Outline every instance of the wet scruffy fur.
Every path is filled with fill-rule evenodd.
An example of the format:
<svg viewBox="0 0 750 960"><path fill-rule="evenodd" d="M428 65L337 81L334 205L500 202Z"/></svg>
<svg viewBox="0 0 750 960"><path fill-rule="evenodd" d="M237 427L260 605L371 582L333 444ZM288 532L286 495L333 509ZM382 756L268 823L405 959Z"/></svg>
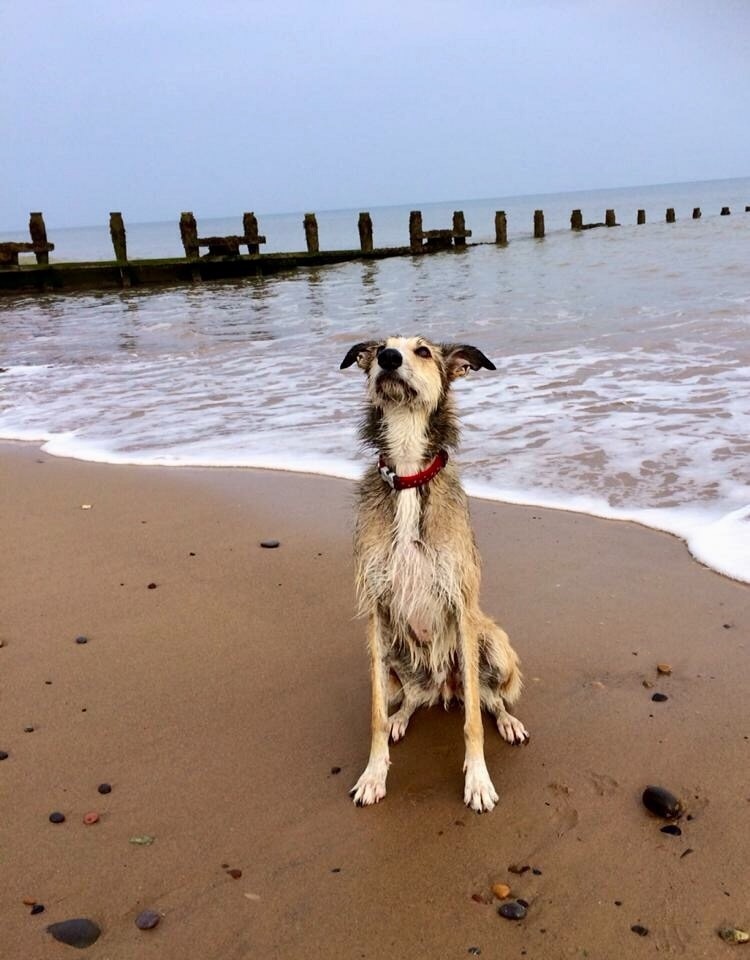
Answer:
<svg viewBox="0 0 750 960"><path fill-rule="evenodd" d="M519 697L522 683L517 656L504 631L479 608L480 563L469 518L467 499L451 460L425 485L412 489L392 490L374 462L361 480L355 538L356 582L361 613L367 617L372 686L371 747L368 764L351 792L357 805L375 804L385 796L390 742L402 738L417 707L460 700L465 710L465 803L478 812L492 810L498 798L485 763L481 708L495 716L499 732L510 744L525 743L529 735L523 724L505 709ZM458 424L451 393L452 381L472 370L496 368L477 348L462 344L435 344L421 337L395 337L356 344L349 351L340 367L359 366L367 376L367 404L360 434L398 476L410 476L425 469L441 449L450 452L458 444Z"/></svg>

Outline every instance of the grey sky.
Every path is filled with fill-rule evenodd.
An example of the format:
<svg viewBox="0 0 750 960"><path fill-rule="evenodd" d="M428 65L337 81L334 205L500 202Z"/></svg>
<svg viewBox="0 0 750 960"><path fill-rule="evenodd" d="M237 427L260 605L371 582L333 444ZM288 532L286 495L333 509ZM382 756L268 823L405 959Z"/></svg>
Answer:
<svg viewBox="0 0 750 960"><path fill-rule="evenodd" d="M750 175L750 0L597 0L381 0L375 2L304 0L131 0L125 2L70 0L0 1L0 231L26 226L29 210L43 210L49 226L106 223L110 210L122 210L127 221L175 219L184 208L203 216L359 207Z"/></svg>

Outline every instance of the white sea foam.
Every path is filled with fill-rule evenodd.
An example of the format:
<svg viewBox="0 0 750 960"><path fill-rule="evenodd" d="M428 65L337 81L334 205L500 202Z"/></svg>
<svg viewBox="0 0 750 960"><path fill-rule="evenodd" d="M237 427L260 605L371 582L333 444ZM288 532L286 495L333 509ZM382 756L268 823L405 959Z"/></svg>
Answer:
<svg viewBox="0 0 750 960"><path fill-rule="evenodd" d="M724 574L750 582L750 299L747 295L742 251L750 238L750 220L717 218L692 223L573 235L469 250L465 254L350 265L266 280L164 291L0 300L0 437L39 441L53 455L116 463L264 467L356 478L364 460L355 432L364 387L358 370L337 370L350 343L377 333L420 331L435 338L475 342L496 361L497 372L476 374L456 386L464 426L460 460L468 488L475 495L638 522L683 537L696 558Z"/></svg>

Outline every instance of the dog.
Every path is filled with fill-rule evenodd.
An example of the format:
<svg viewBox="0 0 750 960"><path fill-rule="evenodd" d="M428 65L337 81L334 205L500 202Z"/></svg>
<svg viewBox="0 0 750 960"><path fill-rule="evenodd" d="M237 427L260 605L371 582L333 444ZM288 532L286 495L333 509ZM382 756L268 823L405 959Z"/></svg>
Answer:
<svg viewBox="0 0 750 960"><path fill-rule="evenodd" d="M366 373L366 408L360 431L362 440L378 453L378 462L367 469L360 483L354 542L357 593L361 615L366 615L371 677L371 748L367 766L349 793L358 806L372 805L385 797L390 741L401 740L415 709L442 701L447 709L454 699L464 703L465 719L464 803L477 812L491 811L498 800L484 757L482 707L495 717L500 735L512 745L528 742L527 728L506 710L521 694L522 679L517 656L504 631L479 608L480 562L469 517L467 499L449 452L458 445L459 429L451 389L453 382L473 370L497 368L476 346L436 343L422 337L395 336L352 345L341 364L341 370L356 364Z"/></svg>

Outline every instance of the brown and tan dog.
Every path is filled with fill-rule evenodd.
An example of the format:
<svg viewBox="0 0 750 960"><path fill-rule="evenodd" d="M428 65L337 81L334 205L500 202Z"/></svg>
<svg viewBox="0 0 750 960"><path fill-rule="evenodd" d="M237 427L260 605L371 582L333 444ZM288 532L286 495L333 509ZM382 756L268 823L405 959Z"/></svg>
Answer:
<svg viewBox="0 0 750 960"><path fill-rule="evenodd" d="M381 460L366 471L360 485L355 540L356 581L361 613L367 615L372 687L371 748L367 766L350 793L358 806L376 803L385 796L389 756L389 736L394 742L404 736L411 714L420 706L460 699L465 705L465 803L478 812L492 810L498 798L485 763L481 707L495 716L499 732L511 744L525 743L529 735L523 724L505 709L519 697L522 685L517 656L506 635L479 607L480 563L470 522L466 496L448 453L458 443L458 425L450 389L453 381L471 370L496 367L474 346L433 343L422 337L395 337L353 345L340 366L344 369L356 363L367 375L367 408L361 431L362 439L376 450Z"/></svg>

